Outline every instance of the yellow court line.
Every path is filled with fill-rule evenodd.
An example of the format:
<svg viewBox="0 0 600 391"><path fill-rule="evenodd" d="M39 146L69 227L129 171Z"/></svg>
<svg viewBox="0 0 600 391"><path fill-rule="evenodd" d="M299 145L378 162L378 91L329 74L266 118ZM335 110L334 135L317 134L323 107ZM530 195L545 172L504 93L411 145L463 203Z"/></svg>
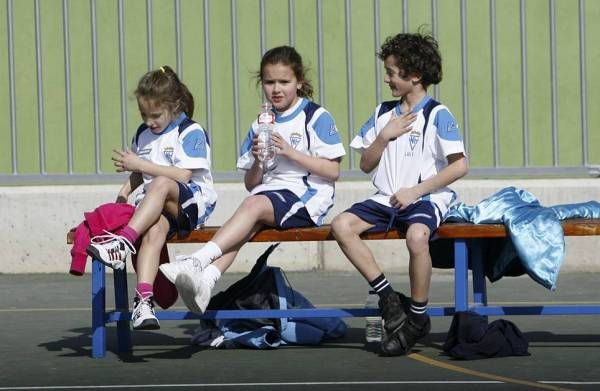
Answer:
<svg viewBox="0 0 600 391"><path fill-rule="evenodd" d="M469 369L430 358L417 353L408 354L408 357L417 361L427 364L452 371L487 379L499 381L506 383L518 384L534 388L558 391L573 391L573 390L535 382L506 377L487 373Z"/></svg>

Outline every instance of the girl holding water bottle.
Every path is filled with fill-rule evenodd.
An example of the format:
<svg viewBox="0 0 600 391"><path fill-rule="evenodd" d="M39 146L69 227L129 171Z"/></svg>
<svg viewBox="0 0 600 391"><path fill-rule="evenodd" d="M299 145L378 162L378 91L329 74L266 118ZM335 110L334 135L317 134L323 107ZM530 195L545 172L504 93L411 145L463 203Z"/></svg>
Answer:
<svg viewBox="0 0 600 391"><path fill-rule="evenodd" d="M257 77L270 108L266 104L257 119L252 122L242 146L236 167L245 171L244 184L250 194L217 232L211 241L182 261L161 265L161 271L174 283L188 308L197 313L203 313L210 300L212 289L216 282L232 263L239 249L257 232L265 226L281 228L307 227L321 225L328 210L333 206L334 194L334 183L340 175L340 163L345 151L333 118L327 110L310 100L313 90L305 75L306 71L301 57L293 47L281 46L269 50L263 55ZM264 151L266 140L259 141L259 126L269 129L268 122L273 124L270 140L272 151Z"/></svg>

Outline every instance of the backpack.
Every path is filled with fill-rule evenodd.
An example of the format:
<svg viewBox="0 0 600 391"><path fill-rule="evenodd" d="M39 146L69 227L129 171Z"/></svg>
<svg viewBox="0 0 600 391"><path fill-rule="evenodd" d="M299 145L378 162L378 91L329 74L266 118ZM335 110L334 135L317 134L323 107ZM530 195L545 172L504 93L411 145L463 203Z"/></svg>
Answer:
<svg viewBox="0 0 600 391"><path fill-rule="evenodd" d="M212 321L204 320L192 339L194 343L207 346L224 347L236 347L243 346L257 348L275 348L283 344L316 345L327 339L344 337L347 327L342 318L330 317L328 318L282 318L260 319L220 319ZM303 295L291 287L283 271L277 267L267 266L266 261L278 244L273 244L258 259L248 275L237 281L224 291L220 292L211 298L206 310L236 310L314 308L313 304Z"/></svg>

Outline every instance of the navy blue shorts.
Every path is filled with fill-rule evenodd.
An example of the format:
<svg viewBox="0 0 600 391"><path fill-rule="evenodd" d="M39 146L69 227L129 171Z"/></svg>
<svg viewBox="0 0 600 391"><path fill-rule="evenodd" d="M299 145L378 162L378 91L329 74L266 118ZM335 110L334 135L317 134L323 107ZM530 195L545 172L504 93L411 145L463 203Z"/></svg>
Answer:
<svg viewBox="0 0 600 391"><path fill-rule="evenodd" d="M191 231L195 229L198 223L198 207L192 191L187 185L177 182L179 189L179 210L177 218L166 213L162 213L168 220L170 225L168 235L167 233L167 238L171 238L176 234L180 237L185 237L189 235Z"/></svg>
<svg viewBox="0 0 600 391"><path fill-rule="evenodd" d="M255 194L258 195L263 195L269 198L273 206L276 224L276 228L286 229L287 228L291 228L310 227L315 225L304 205L299 198L291 191L284 189L280 190L270 191L265 191Z"/></svg>
<svg viewBox="0 0 600 391"><path fill-rule="evenodd" d="M436 231L441 221L441 216L438 210L432 203L425 201L418 201L412 204L405 209L401 210L397 208L389 207L369 199L362 202L353 204L346 212L352 213L367 223L375 225L366 232L385 232L391 229L397 229L404 233L406 233L410 224L419 223L426 225L430 230L431 236Z"/></svg>

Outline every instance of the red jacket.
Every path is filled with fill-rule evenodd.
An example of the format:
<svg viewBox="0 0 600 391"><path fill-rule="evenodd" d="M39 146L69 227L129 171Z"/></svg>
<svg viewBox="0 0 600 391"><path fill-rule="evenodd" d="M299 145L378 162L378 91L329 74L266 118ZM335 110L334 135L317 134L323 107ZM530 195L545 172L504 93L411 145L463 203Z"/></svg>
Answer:
<svg viewBox="0 0 600 391"><path fill-rule="evenodd" d="M77 226L74 236L74 242L71 252L72 259L70 269L70 273L74 275L80 276L84 274L88 256L86 250L93 236L105 234L105 231L116 232L127 224L135 211L135 207L126 203L109 203L98 206L93 212L84 212L85 220ZM163 308L167 308L173 305L178 297L176 288L160 271L155 279L153 289L155 302ZM161 252L160 259L161 264L169 261L166 243ZM136 256L133 254L132 259L134 270L136 269Z"/></svg>

